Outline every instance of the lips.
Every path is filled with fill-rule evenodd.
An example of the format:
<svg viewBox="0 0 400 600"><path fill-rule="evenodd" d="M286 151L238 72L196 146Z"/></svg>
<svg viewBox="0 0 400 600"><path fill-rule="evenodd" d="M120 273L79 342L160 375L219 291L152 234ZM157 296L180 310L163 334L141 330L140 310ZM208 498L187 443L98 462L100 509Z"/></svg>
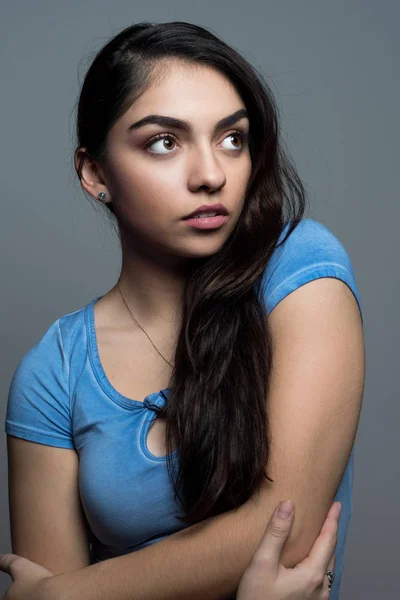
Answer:
<svg viewBox="0 0 400 600"><path fill-rule="evenodd" d="M188 219L194 217L198 215L213 213L215 213L215 215L228 215L228 212L226 208L221 204L218 204L214 205L203 205L199 207L189 215L188 215L183 219Z"/></svg>

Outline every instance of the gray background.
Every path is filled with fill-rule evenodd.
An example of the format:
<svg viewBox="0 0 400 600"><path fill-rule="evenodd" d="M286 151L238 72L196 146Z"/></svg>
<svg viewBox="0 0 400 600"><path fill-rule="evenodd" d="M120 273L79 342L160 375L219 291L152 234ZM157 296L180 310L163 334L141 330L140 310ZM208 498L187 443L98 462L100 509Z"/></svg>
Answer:
<svg viewBox="0 0 400 600"><path fill-rule="evenodd" d="M205 26L239 50L267 77L280 107L284 137L310 195L311 209L309 216L325 224L343 243L351 258L363 306L367 359L365 394L355 453L354 511L349 532L341 596L342 600L398 598L399 481L398 404L399 320L399 200L397 179L399 172L399 4L394 1L337 0L333 2L303 1L204 1L190 5L186 0L165 2L101 1L2 0L0 7L0 55L1 106L0 167L2 204L0 228L1 250L1 368L0 505L0 552L11 552L8 509L6 439L4 424L8 387L18 361L58 317L78 309L113 286L121 268L117 239L107 219L92 206L76 181L72 163L75 100L89 57L120 29L142 20L158 22L181 20ZM8 575L1 574L0 594L12 583Z"/></svg>

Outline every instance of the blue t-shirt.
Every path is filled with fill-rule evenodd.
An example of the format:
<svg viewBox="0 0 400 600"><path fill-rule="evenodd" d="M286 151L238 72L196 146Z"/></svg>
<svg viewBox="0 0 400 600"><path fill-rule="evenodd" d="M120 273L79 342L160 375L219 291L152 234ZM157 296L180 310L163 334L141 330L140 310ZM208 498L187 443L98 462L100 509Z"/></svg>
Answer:
<svg viewBox="0 0 400 600"><path fill-rule="evenodd" d="M142 401L128 398L117 391L107 378L100 362L94 323L94 305L100 295L84 307L58 318L35 345L23 356L13 376L9 391L5 428L7 434L50 446L74 449L79 453L79 484L81 501L90 529L91 564L140 549L186 527L176 518L181 514L181 507L174 499L166 465L166 457L152 456L146 445L147 434L157 412L168 400L169 388L153 392ZM284 244L276 249L263 277L263 292L268 314L286 296L307 282L323 277L334 277L346 283L352 291L361 310L360 300L350 259L341 242L322 224L312 219L303 219ZM335 498L342 503L336 551L335 579L330 598L337 600L344 561L345 545L352 509L354 446ZM173 453L174 465L179 458L176 449Z"/></svg>

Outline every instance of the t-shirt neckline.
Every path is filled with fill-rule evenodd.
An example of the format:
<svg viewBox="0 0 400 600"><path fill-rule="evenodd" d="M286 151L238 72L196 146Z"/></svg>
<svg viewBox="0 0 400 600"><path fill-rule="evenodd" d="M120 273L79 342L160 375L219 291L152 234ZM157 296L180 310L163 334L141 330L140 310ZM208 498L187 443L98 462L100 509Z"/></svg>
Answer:
<svg viewBox="0 0 400 600"><path fill-rule="evenodd" d="M94 315L94 305L102 296L97 296L86 306L85 317L88 339L88 347L89 359L95 376L99 384L105 393L115 402L121 406L129 410L133 410L139 408L155 409L164 407L171 388L165 388L150 394L142 401L129 398L116 390L107 377L101 363L98 349Z"/></svg>

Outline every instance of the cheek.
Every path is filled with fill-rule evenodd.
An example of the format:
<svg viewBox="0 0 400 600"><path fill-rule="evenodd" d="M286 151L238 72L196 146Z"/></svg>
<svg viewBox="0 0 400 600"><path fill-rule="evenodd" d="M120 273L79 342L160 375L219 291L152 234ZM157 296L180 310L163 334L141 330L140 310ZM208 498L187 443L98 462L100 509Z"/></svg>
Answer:
<svg viewBox="0 0 400 600"><path fill-rule="evenodd" d="M231 173L230 187L234 194L236 203L243 203L247 185L251 175L252 167L250 160L240 168Z"/></svg>
<svg viewBox="0 0 400 600"><path fill-rule="evenodd" d="M120 189L117 201L120 218L124 220L127 227L131 230L153 239L164 235L179 215L185 211L179 210L179 196L176 190L172 189L170 184L155 179L154 175L146 177L146 174L130 174L121 178Z"/></svg>
<svg viewBox="0 0 400 600"><path fill-rule="evenodd" d="M139 218L142 214L150 218L153 213L158 214L165 212L168 215L168 208L173 209L173 205L172 200L177 198L177 189L174 189L174 180L176 185L176 178L172 179L167 173L163 177L163 171L151 168L147 165L136 165L135 168L119 163L112 171L111 175L113 191L116 197L116 200L122 211L136 214Z"/></svg>

